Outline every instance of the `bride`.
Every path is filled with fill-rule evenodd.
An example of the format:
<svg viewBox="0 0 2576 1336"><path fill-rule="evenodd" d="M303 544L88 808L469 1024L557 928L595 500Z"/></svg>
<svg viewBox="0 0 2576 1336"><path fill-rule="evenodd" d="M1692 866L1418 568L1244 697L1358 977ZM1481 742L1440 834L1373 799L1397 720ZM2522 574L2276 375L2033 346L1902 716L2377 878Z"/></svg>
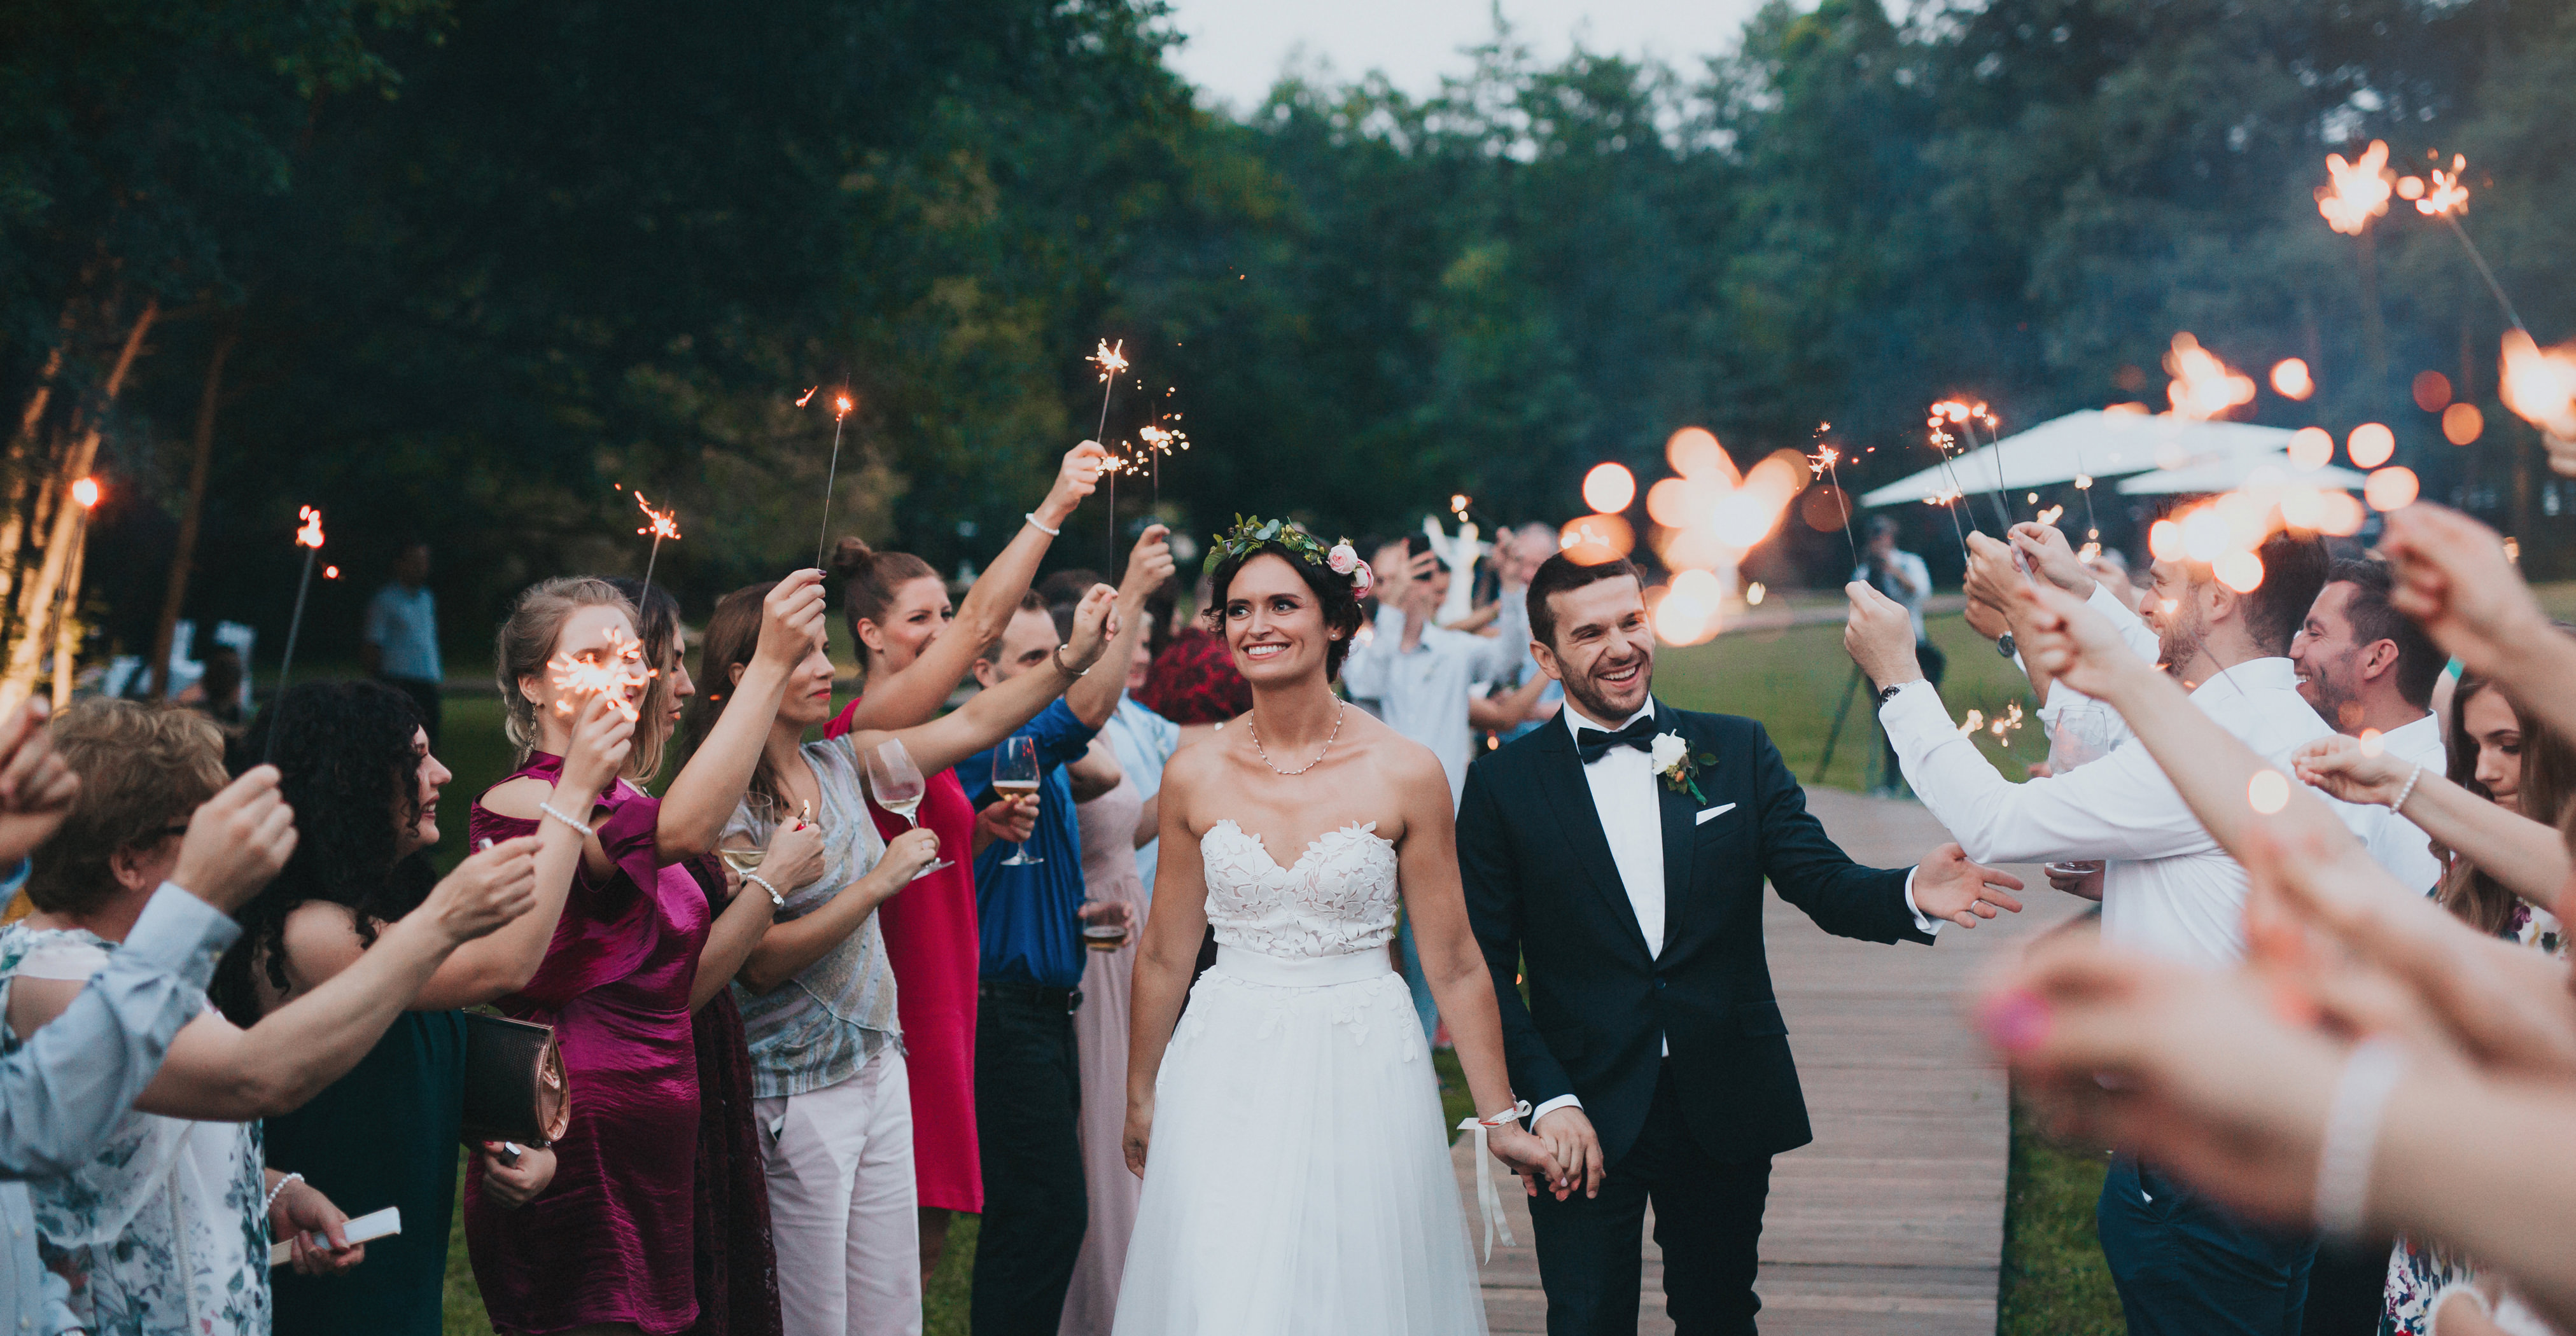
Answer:
<svg viewBox="0 0 2576 1336"><path fill-rule="evenodd" d="M1448 1022L1493 1154L1517 1172L1558 1182L1558 1169L1509 1089L1496 1001L1462 901L1447 780L1434 754L1334 696L1330 683L1359 627L1370 571L1345 544L1331 550L1285 522L1241 521L1212 551L1212 611L1255 698L1250 715L1171 758L1160 791L1163 862L1134 978L1125 1155L1144 1184L1114 1323L1117 1335L1291 1333L1483 1333L1482 1305L1428 1049L1390 954L1400 889L1441 1013ZM1190 977L1206 924L1220 945L1216 962L1193 989Z"/></svg>

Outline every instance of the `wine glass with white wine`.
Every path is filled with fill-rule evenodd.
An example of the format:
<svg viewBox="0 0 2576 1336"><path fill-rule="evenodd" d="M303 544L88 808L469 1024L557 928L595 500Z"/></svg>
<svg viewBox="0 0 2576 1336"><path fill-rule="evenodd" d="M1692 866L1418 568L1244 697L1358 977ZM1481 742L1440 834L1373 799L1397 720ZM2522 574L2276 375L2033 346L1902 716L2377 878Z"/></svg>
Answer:
<svg viewBox="0 0 2576 1336"><path fill-rule="evenodd" d="M878 806L903 819L908 827L919 826L915 814L926 793L926 781L899 738L888 737L863 753L861 758L868 787ZM949 860L937 859L914 874L913 881L951 865Z"/></svg>
<svg viewBox="0 0 2576 1336"><path fill-rule="evenodd" d="M750 793L743 800L750 818L750 824L731 833L716 851L723 862L739 880L747 877L760 866L765 857L767 839L776 830L779 804L776 799L766 794Z"/></svg>
<svg viewBox="0 0 2576 1336"><path fill-rule="evenodd" d="M992 786L997 793L1009 798L1034 797L1039 790L1040 778L1034 738L1015 735L994 752ZM1024 841L1015 846L1015 854L1001 862L1000 866L1022 866L1043 863L1043 857L1031 857Z"/></svg>

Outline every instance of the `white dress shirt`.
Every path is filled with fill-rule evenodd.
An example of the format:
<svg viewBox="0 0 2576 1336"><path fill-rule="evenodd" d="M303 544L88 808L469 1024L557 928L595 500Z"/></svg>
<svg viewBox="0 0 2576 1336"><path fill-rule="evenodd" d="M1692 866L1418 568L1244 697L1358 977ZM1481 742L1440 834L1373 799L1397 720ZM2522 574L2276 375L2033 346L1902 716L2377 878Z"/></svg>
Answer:
<svg viewBox="0 0 2576 1336"><path fill-rule="evenodd" d="M1403 650L1404 613L1390 606L1380 606L1371 637L1353 647L1342 668L1343 682L1353 697L1377 700L1381 718L1404 737L1429 747L1438 758L1448 780L1454 810L1462 796L1467 769L1477 754L1476 738L1467 718L1473 684L1500 680L1510 673L1527 646L1525 606L1506 598L1496 621L1502 632L1493 638L1424 624L1415 649Z"/></svg>
<svg viewBox="0 0 2576 1336"><path fill-rule="evenodd" d="M2375 832L2365 838L2371 858L2409 891L2428 892L2437 884L2444 868L2430 849L2430 838L2410 820L2386 808L2367 809L2377 814ZM2383 734L2380 741L2390 757L2406 765L2421 766L2425 776L2444 776L2448 758L2437 715L2429 714Z"/></svg>
<svg viewBox="0 0 2576 1336"><path fill-rule="evenodd" d="M2242 957L2241 907L2247 885L2243 870L2208 833L2142 743L2129 738L2108 755L2063 775L2016 784L2006 781L1956 728L1932 684L1921 679L1904 685L1879 713L1910 786L1972 858L1982 863L2106 859L2102 925L2103 940L2204 966L2229 965ZM2297 693L2294 668L2287 658L2263 658L2223 670L2190 694L2193 704L2287 775L2291 751L2333 731ZM2358 837L2367 839L2373 824L2367 809L2326 800Z"/></svg>

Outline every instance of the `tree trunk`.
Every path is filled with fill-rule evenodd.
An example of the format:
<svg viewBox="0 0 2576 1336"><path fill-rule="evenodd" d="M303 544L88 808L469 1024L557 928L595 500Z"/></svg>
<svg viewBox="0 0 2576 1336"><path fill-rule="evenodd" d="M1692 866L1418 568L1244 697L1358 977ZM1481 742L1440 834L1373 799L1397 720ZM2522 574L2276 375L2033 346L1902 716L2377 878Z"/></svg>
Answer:
<svg viewBox="0 0 2576 1336"><path fill-rule="evenodd" d="M13 711L31 696L48 643L46 616L52 611L68 570L75 526L82 510L65 496L71 484L87 474L94 462L103 431L100 422L122 387L160 311L156 298L146 300L100 390L99 400L51 478L44 480L40 502L50 503L51 514L44 559L33 580L22 583L16 603L19 612L16 638L10 649L5 674L0 674L0 713Z"/></svg>
<svg viewBox="0 0 2576 1336"><path fill-rule="evenodd" d="M224 365L239 335L238 313L219 331L209 357L194 433L188 489L162 607L156 626L147 667L152 679L151 698L165 701L171 694L169 675L177 622L181 614L193 568L193 551L199 537L202 513L210 477L211 457Z"/></svg>
<svg viewBox="0 0 2576 1336"><path fill-rule="evenodd" d="M69 570L55 616L55 641L52 675L52 706L57 713L69 707L76 678L79 639L77 631L80 592L83 578L89 509L75 505L70 508L77 512L70 540Z"/></svg>

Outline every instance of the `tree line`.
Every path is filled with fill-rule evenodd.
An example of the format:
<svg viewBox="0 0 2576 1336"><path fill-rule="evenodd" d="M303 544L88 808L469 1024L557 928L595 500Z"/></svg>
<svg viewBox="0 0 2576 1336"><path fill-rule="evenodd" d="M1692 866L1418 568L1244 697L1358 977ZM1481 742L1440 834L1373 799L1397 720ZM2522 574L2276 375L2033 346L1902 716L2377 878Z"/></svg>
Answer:
<svg viewBox="0 0 2576 1336"><path fill-rule="evenodd" d="M1243 509L1295 513L1352 534L1403 529L1464 492L1489 522L1570 517L1584 470L1607 458L1653 473L1673 428L1709 426L1744 465L1833 422L1856 490L1924 466L1923 405L1959 393L1991 402L2010 428L2117 401L2163 402L2162 351L2181 329L2257 378L2280 357L2305 358L2321 388L2303 404L2265 392L2242 415L2285 426L2389 423L2432 496L2461 501L2518 535L2536 567L2564 560L2533 437L2494 402L2499 314L2447 229L2400 204L2360 242L2327 230L2311 199L2327 154L2386 139L2400 165L2466 153L2472 231L2543 344L2576 335L2567 270L2576 10L2532 0L2005 0L1890 12L1877 0L1770 5L1724 56L1680 67L1580 52L1551 65L1500 31L1433 96L1294 74L1240 116L1210 109L1165 66L1169 16L1129 0L805 0L729 8L653 0L213 0L197 6L18 0L0 7L0 379L17 414L0 483L0 630L9 688L32 687L84 533L69 483L103 480L74 620L88 658L149 652L174 615L253 621L274 646L293 598L296 508L320 505L343 581L319 581L307 644L346 654L358 606L405 539L434 542L450 640L470 644L512 590L544 573L641 569L633 491L677 508L684 533L656 567L695 612L722 589L811 559L838 391L851 395L834 523L954 567L989 548L1042 488L1048 461L1095 425L1094 339L1124 341L1112 436L1175 412L1193 447L1163 462L1162 507L1203 527ZM1793 524L1754 563L1773 580L1832 579L1841 538ZM2455 448L2408 392L2426 369L2487 410L2484 434ZM1107 525L1090 514L1058 554L1097 565Z"/></svg>

